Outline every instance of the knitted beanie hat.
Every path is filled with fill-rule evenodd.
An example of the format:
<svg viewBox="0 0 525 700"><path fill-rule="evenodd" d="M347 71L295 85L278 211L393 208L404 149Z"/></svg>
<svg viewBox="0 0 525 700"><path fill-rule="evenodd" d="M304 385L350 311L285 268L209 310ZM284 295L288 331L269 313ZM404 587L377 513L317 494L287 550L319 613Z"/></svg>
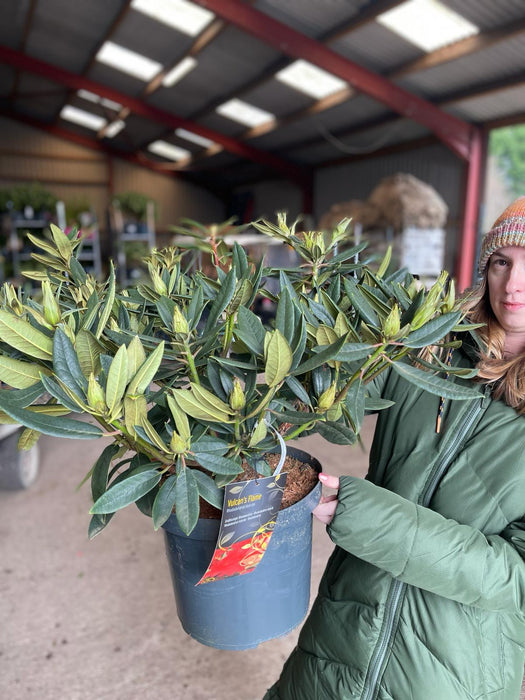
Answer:
<svg viewBox="0 0 525 700"><path fill-rule="evenodd" d="M482 242L479 263L479 273L483 274L487 265L490 256L497 250L504 247L514 246L525 247L525 195L515 201L505 209L492 226L491 230L487 233Z"/></svg>

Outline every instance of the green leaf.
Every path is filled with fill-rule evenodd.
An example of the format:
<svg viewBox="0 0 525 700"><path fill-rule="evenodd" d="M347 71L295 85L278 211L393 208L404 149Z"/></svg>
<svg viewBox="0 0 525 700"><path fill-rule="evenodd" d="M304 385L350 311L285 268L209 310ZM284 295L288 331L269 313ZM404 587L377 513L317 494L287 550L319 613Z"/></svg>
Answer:
<svg viewBox="0 0 525 700"><path fill-rule="evenodd" d="M230 301L234 293L236 286L235 270L231 270L224 279L219 289L219 291L211 307L205 328L205 333L214 328L220 316Z"/></svg>
<svg viewBox="0 0 525 700"><path fill-rule="evenodd" d="M3 342L33 358L45 360L52 360L53 342L52 338L35 328L27 321L4 310L0 310L0 337Z"/></svg>
<svg viewBox="0 0 525 700"><path fill-rule="evenodd" d="M445 337L456 325L461 317L460 311L443 314L443 315L433 319L408 335L403 341L403 345L412 348L420 348L432 345Z"/></svg>
<svg viewBox="0 0 525 700"><path fill-rule="evenodd" d="M128 364L128 382L132 379L146 359L146 354L142 343L138 335L135 334L127 346Z"/></svg>
<svg viewBox="0 0 525 700"><path fill-rule="evenodd" d="M76 337L75 348L79 363L84 377L89 377L92 372L96 377L100 369L100 365L99 358L102 351L102 347L100 343L90 331L81 328Z"/></svg>
<svg viewBox="0 0 525 700"><path fill-rule="evenodd" d="M153 503L152 512L152 516L154 528L156 530L167 521L171 514L176 500L176 489L177 477L171 474L160 487Z"/></svg>
<svg viewBox="0 0 525 700"><path fill-rule="evenodd" d="M337 353L334 358L336 360L342 362L351 362L362 359L370 355L375 349L374 345L362 343L346 343Z"/></svg>
<svg viewBox="0 0 525 700"><path fill-rule="evenodd" d="M90 521L88 529L88 539L91 540L101 532L107 525L110 521L114 515L114 513L107 514L97 514L93 515Z"/></svg>
<svg viewBox="0 0 525 700"><path fill-rule="evenodd" d="M160 317L164 325L170 332L173 331L173 318L175 307L175 303L170 297L162 296L157 300L156 305Z"/></svg>
<svg viewBox="0 0 525 700"><path fill-rule="evenodd" d="M334 444L346 445L350 445L355 443L357 439L357 435L347 426L337 422L321 421L316 424L316 431L326 440Z"/></svg>
<svg viewBox="0 0 525 700"><path fill-rule="evenodd" d="M19 406L26 407L42 396L46 390L41 380L40 382L33 385L25 389L20 389L15 392L11 390L0 390L0 397L6 395L9 400Z"/></svg>
<svg viewBox="0 0 525 700"><path fill-rule="evenodd" d="M288 376L285 381L286 384L297 398L306 405L311 406L311 400L309 394L300 382L296 378L292 376Z"/></svg>
<svg viewBox="0 0 525 700"><path fill-rule="evenodd" d="M127 350L125 345L121 345L114 357L109 368L106 387L106 404L111 413L124 396L127 382L127 365L128 361L127 354Z"/></svg>
<svg viewBox="0 0 525 700"><path fill-rule="evenodd" d="M59 227L52 223L51 222L50 227L52 235L54 241L61 256L63 260L69 261L72 253L72 246L66 235L64 233Z"/></svg>
<svg viewBox="0 0 525 700"><path fill-rule="evenodd" d="M70 261L70 268L72 277L74 282L79 286L87 281L87 274L80 262L73 256Z"/></svg>
<svg viewBox="0 0 525 700"><path fill-rule="evenodd" d="M313 356L294 369L292 373L294 375L299 375L310 371L320 366L326 362L333 360L337 357L339 352L345 343L345 337L343 336L339 338L332 344L319 351Z"/></svg>
<svg viewBox="0 0 525 700"><path fill-rule="evenodd" d="M281 293L276 312L275 326L281 333L291 346L291 344L294 336L296 324L295 311L295 306L292 300L289 292L287 288L284 288Z"/></svg>
<svg viewBox="0 0 525 700"><path fill-rule="evenodd" d="M110 259L110 272L108 289L100 317L95 334L98 339L105 329L111 313L115 299L116 288L115 287L115 276L114 267L112 262Z"/></svg>
<svg viewBox="0 0 525 700"><path fill-rule="evenodd" d="M451 381L436 376L412 366L399 362L395 362L391 364L393 370L409 382L430 393L449 399L466 400L483 396L477 388L459 386Z"/></svg>
<svg viewBox="0 0 525 700"><path fill-rule="evenodd" d="M59 437L83 439L89 439L101 437L103 434L100 428L92 424L62 417L52 417L39 414L23 408L15 401L10 400L6 395L9 392L0 392L0 409L12 418L26 427L52 436Z"/></svg>
<svg viewBox="0 0 525 700"><path fill-rule="evenodd" d="M95 501L107 490L108 477L109 469L112 461L119 450L119 446L116 444L111 444L104 449L96 461L93 467L91 477L91 490L93 501Z"/></svg>
<svg viewBox="0 0 525 700"><path fill-rule="evenodd" d="M369 325L373 327L378 328L380 324L376 312L359 288L359 287L355 280L351 277L345 277L343 281L347 295L352 305L360 317Z"/></svg>
<svg viewBox="0 0 525 700"><path fill-rule="evenodd" d="M87 380L83 374L74 347L69 339L62 329L58 328L55 333L53 344L53 366L55 375L73 392L84 400L87 387Z"/></svg>
<svg viewBox="0 0 525 700"><path fill-rule="evenodd" d="M136 430L138 434L142 436L145 435L148 441L162 451L162 452L167 453L170 451L169 449L151 423L147 418L142 417L140 426L136 426Z"/></svg>
<svg viewBox="0 0 525 700"><path fill-rule="evenodd" d="M59 401L60 404L72 411L77 413L81 412L80 406L69 397L56 380L51 377L46 377L45 375L41 375L41 381L44 387L49 394Z"/></svg>
<svg viewBox="0 0 525 700"><path fill-rule="evenodd" d="M216 474L234 475L242 472L242 467L239 460L223 457L217 454L212 455L204 452L194 452L193 453L196 461L203 467L209 471Z"/></svg>
<svg viewBox="0 0 525 700"><path fill-rule="evenodd" d="M204 434L192 443L192 450L198 453L215 454L223 455L227 453L229 449L228 443L218 438Z"/></svg>
<svg viewBox="0 0 525 700"><path fill-rule="evenodd" d="M161 478L161 474L155 469L148 469L148 470L133 474L119 482L114 484L100 496L89 511L92 514L97 514L112 513L134 502L143 496L158 484Z"/></svg>
<svg viewBox="0 0 525 700"><path fill-rule="evenodd" d="M198 420L230 423L233 419L228 405L206 389L198 385L192 384L190 390L182 389L173 390L173 395L180 408L189 415Z"/></svg>
<svg viewBox="0 0 525 700"><path fill-rule="evenodd" d="M237 327L235 330L235 334L246 346L253 354L261 356L264 352L264 345L265 331L262 323L259 317L251 311L242 305L238 310L237 321Z"/></svg>
<svg viewBox="0 0 525 700"><path fill-rule="evenodd" d="M218 488L214 480L206 474L198 470L193 470L193 474L199 491L200 496L213 506L222 511L224 496L224 491Z"/></svg>
<svg viewBox="0 0 525 700"><path fill-rule="evenodd" d="M177 519L180 526L183 531L188 534L192 531L197 523L199 515L199 493L192 469L182 468L178 470L175 488L176 495L175 502L175 510Z"/></svg>
<svg viewBox="0 0 525 700"><path fill-rule="evenodd" d="M132 395L137 394L143 394L151 383L161 363L163 356L165 343L162 340L155 349L147 358L139 368L129 385L127 393Z"/></svg>
<svg viewBox="0 0 525 700"><path fill-rule="evenodd" d="M374 412L387 409L395 404L395 402L390 400L379 398L371 397L367 396L365 399L365 412Z"/></svg>
<svg viewBox="0 0 525 700"><path fill-rule="evenodd" d="M34 385L40 381L40 375L42 368L35 364L26 362L5 356L0 355L0 381L11 387L18 389L24 389Z"/></svg>
<svg viewBox="0 0 525 700"><path fill-rule="evenodd" d="M360 433L361 426L365 413L365 386L361 380L354 382L350 387L345 398L345 404L351 419L353 429L356 433Z"/></svg>
<svg viewBox="0 0 525 700"><path fill-rule="evenodd" d="M266 335L265 350L265 378L266 384L270 387L275 387L281 383L289 373L292 363L293 355L289 343L278 329Z"/></svg>

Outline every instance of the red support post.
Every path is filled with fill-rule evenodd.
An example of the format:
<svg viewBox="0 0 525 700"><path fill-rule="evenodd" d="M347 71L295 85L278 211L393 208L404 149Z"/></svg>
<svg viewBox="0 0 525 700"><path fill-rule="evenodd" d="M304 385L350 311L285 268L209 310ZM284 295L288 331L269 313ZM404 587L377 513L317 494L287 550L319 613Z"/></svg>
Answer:
<svg viewBox="0 0 525 700"><path fill-rule="evenodd" d="M473 284L475 277L475 273L480 196L482 178L483 150L483 136L481 130L473 128L470 141L469 158L467 162L466 185L463 220L463 229L457 258L456 273L456 279L458 291L462 292Z"/></svg>

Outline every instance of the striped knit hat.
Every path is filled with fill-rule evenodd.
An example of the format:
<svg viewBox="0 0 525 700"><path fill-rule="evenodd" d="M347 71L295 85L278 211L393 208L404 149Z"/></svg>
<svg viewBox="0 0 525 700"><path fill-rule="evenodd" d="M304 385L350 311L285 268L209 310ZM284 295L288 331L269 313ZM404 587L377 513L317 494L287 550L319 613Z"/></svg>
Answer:
<svg viewBox="0 0 525 700"><path fill-rule="evenodd" d="M525 196L522 196L506 208L493 225L491 229L484 238L482 243L479 264L479 273L483 274L487 265L490 256L497 250L504 247L515 246L525 247Z"/></svg>

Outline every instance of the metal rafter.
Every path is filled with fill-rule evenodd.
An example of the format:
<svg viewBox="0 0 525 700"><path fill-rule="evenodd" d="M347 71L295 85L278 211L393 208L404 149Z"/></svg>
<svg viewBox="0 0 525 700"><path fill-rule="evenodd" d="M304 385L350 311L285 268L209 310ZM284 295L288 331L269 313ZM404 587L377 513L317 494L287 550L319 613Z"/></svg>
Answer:
<svg viewBox="0 0 525 700"><path fill-rule="evenodd" d="M517 36L525 31L525 22L515 22L508 25L487 31L480 35L455 42L442 49L438 49L422 57L404 64L384 74L385 78L392 80L446 63L487 48L510 37ZM255 128L247 130L237 138L240 140L250 140L308 117L322 112L349 100L356 95L356 90L349 86L323 99L314 102L306 108L293 112ZM373 5L365 18L361 14L354 23L347 23L328 35L323 36L323 41L331 41L344 35L373 20L378 15L390 8ZM272 79L275 71L291 62L287 59L278 61L279 66L270 76L266 70L264 77L242 87L242 91L247 92L263 82ZM200 161L208 155L205 151L192 157L191 164ZM207 109L191 115L191 119L198 119L206 113ZM383 4L393 6L401 3L397 1ZM392 117L384 117L384 123L392 121ZM447 103L440 101L433 104L441 105ZM223 100L216 100L217 104ZM190 165L189 161L184 165Z"/></svg>
<svg viewBox="0 0 525 700"><path fill-rule="evenodd" d="M291 179L303 186L309 185L309 174L304 168L300 168L276 156L260 150L171 113L165 111L113 89L91 80L34 58L29 57L22 53L4 46L0 46L0 60L22 70L41 75L52 81L62 84L74 90L85 89L117 102L128 108L137 115L168 126L173 129L182 127L222 145L226 150L239 156L258 163Z"/></svg>
<svg viewBox="0 0 525 700"><path fill-rule="evenodd" d="M317 41L306 36L277 21L265 14L236 0L193 0L198 4L214 12L219 16L286 54L295 58L302 58L322 68L346 81L359 91L388 106L394 111L419 123L430 129L453 151L462 158L468 160L470 151L473 127L467 123L442 111L434 105L398 86L377 74L343 57Z"/></svg>

